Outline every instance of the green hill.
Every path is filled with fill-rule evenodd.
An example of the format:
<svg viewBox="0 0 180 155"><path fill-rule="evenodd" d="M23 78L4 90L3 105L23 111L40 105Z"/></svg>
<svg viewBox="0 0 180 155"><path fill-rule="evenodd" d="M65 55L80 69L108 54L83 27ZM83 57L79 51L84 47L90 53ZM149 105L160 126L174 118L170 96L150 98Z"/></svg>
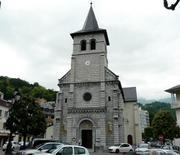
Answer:
<svg viewBox="0 0 180 155"><path fill-rule="evenodd" d="M148 104L141 105L143 104L139 104L143 110L147 110L149 113L150 123L150 125L155 114L161 110L165 110L170 112L172 115L174 119L176 119L175 110L173 109L171 109L171 104L169 103L160 102L156 101L157 102L153 102Z"/></svg>
<svg viewBox="0 0 180 155"><path fill-rule="evenodd" d="M44 87L40 85L36 82L34 84L30 84L29 82L22 80L18 78L12 78L5 76L0 76L0 91L4 93L4 99L9 100L11 100L13 98L13 94L16 89L17 89L23 94L27 94L35 98L43 98L47 100L48 101L55 101L56 95L56 91L55 91L52 89L47 89Z"/></svg>

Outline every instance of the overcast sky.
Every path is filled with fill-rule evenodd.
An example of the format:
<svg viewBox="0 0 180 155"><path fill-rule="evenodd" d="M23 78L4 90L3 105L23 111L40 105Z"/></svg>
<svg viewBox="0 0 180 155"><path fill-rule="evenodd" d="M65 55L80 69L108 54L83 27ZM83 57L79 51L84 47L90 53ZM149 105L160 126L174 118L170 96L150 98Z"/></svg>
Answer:
<svg viewBox="0 0 180 155"><path fill-rule="evenodd" d="M136 86L138 97L150 99L157 99L171 96L163 90L179 84L180 84L180 3L177 7L175 11L167 10L163 7L163 0L93 0L93 7L99 27L107 30L110 42L108 49L108 66L119 78L123 87L127 87ZM73 40L69 34L82 29L85 20L90 6L90 0L2 0L2 5L0 11L0 75L23 79L31 83L37 82L44 87L51 89L58 90L58 79L62 77L70 68ZM172 3L176 0L167 0Z"/></svg>

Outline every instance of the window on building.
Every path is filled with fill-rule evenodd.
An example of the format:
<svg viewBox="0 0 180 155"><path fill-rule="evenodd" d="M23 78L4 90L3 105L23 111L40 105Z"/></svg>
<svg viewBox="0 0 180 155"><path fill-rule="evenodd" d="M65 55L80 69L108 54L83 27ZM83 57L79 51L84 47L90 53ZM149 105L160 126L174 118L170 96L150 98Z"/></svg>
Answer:
<svg viewBox="0 0 180 155"><path fill-rule="evenodd" d="M65 98L65 103L67 103L67 98Z"/></svg>
<svg viewBox="0 0 180 155"><path fill-rule="evenodd" d="M6 119L8 116L8 111L5 111L4 116Z"/></svg>
<svg viewBox="0 0 180 155"><path fill-rule="evenodd" d="M109 95L108 97L108 101L111 101L111 97Z"/></svg>
<svg viewBox="0 0 180 155"><path fill-rule="evenodd" d="M86 49L86 40L82 40L81 43L81 51L87 50Z"/></svg>
<svg viewBox="0 0 180 155"><path fill-rule="evenodd" d="M6 123L3 123L3 129L6 129Z"/></svg>
<svg viewBox="0 0 180 155"><path fill-rule="evenodd" d="M86 101L90 101L92 97L91 93L87 92L83 94L83 99Z"/></svg>
<svg viewBox="0 0 180 155"><path fill-rule="evenodd" d="M55 119L57 124L58 123L60 122L60 118L57 118Z"/></svg>
<svg viewBox="0 0 180 155"><path fill-rule="evenodd" d="M20 136L19 135L18 141L21 142L22 141L22 137Z"/></svg>
<svg viewBox="0 0 180 155"><path fill-rule="evenodd" d="M96 48L96 40L95 39L91 39L90 44L90 48L91 50L95 50Z"/></svg>

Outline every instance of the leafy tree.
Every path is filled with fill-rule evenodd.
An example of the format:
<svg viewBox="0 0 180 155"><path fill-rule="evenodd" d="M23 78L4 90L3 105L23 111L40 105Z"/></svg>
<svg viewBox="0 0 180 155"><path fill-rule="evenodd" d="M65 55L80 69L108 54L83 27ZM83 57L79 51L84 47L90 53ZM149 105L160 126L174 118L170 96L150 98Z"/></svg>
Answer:
<svg viewBox="0 0 180 155"><path fill-rule="evenodd" d="M164 139L173 139L175 137L176 133L176 122L175 120L170 113L170 112L162 110L155 114L155 115L152 122L152 125L154 137L158 138L160 136L158 135L163 135Z"/></svg>
<svg viewBox="0 0 180 155"><path fill-rule="evenodd" d="M13 94L15 89L19 89L22 94L32 96L34 98L43 98L47 100L48 101L55 101L56 97L56 91L49 89L45 89L47 88L43 87L36 82L34 84L30 84L29 82L22 80L18 78L12 78L1 76L0 77L0 92L1 90L4 94L4 98L7 100L9 100L13 98Z"/></svg>
<svg viewBox="0 0 180 155"><path fill-rule="evenodd" d="M176 126L175 131L175 138L180 138L180 127L178 126Z"/></svg>
<svg viewBox="0 0 180 155"><path fill-rule="evenodd" d="M153 139L153 128L152 127L148 127L144 129L144 133L143 137L145 140L146 141L150 141L151 139L152 137Z"/></svg>
<svg viewBox="0 0 180 155"><path fill-rule="evenodd" d="M176 118L175 110L173 109L171 109L171 105L169 103L159 102L155 101L157 102L153 102L148 104L142 105L140 103L140 107L141 106L143 110L147 110L149 112L150 124L151 126L152 122L153 118L154 118L155 114L161 110L165 110L170 112L175 120Z"/></svg>
<svg viewBox="0 0 180 155"><path fill-rule="evenodd" d="M45 95L44 94L46 93L46 89L44 87L40 86L37 86L33 88L32 91L32 96L36 98L44 98Z"/></svg>
<svg viewBox="0 0 180 155"><path fill-rule="evenodd" d="M43 112L40 107L35 101L33 98L26 96L22 96L19 100L15 100L15 102L9 111L9 116L6 123L6 127L12 132L10 133L17 133L22 135L23 136L24 146L25 144L25 143L27 135L35 136L42 135L45 133L46 127L45 114L44 116Z"/></svg>

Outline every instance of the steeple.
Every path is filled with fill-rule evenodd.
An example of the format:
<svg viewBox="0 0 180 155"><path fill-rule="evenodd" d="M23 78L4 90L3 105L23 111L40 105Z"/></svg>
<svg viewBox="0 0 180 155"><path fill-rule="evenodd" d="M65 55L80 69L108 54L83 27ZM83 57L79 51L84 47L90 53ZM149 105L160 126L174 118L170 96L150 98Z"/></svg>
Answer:
<svg viewBox="0 0 180 155"><path fill-rule="evenodd" d="M89 31L98 30L99 28L95 15L91 4L89 11L89 12L86 19L83 27L82 30L87 31Z"/></svg>
<svg viewBox="0 0 180 155"><path fill-rule="evenodd" d="M106 43L108 45L109 45L109 41L108 37L107 32L105 29L99 28L98 23L95 16L92 6L92 2L87 16L84 24L82 29L81 30L70 34L72 38L73 38L78 35L92 34L103 33L105 37Z"/></svg>

